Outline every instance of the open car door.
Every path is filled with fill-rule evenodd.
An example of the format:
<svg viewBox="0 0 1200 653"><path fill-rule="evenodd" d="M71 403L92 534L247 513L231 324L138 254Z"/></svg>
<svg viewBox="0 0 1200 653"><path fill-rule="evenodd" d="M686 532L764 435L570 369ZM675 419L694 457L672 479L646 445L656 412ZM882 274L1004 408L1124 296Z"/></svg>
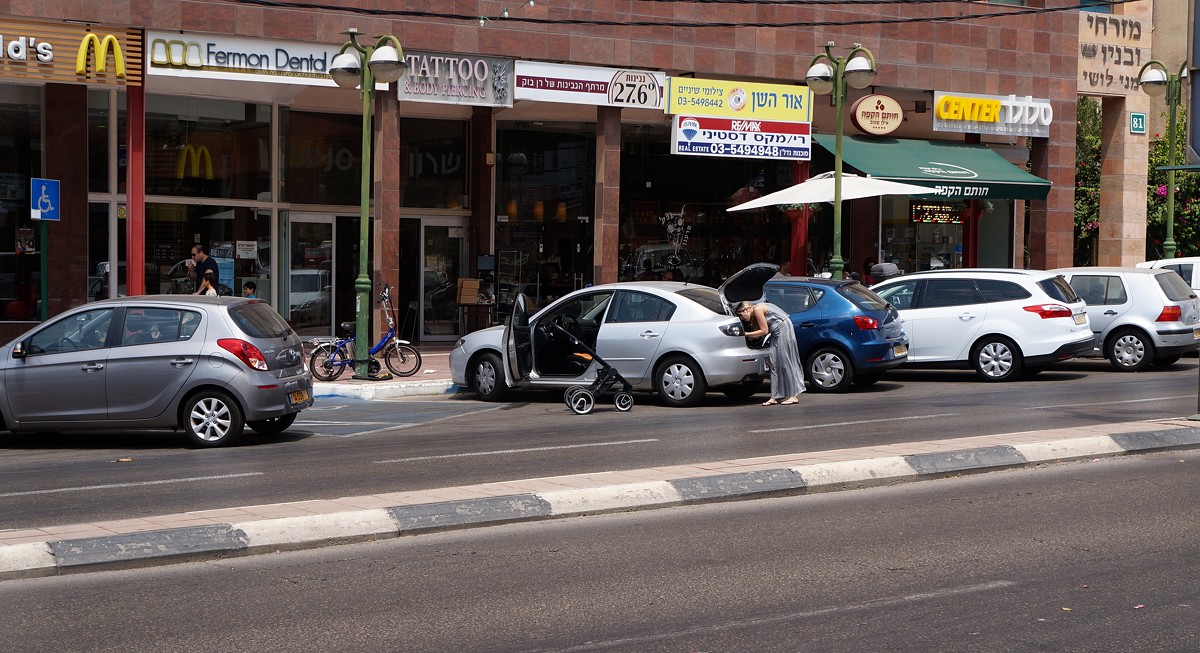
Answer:
<svg viewBox="0 0 1200 653"><path fill-rule="evenodd" d="M532 364L531 330L529 324L529 315L526 296L520 292L516 297L513 303L513 311L505 326L504 333L504 364L508 385L514 386L524 382L529 375Z"/></svg>

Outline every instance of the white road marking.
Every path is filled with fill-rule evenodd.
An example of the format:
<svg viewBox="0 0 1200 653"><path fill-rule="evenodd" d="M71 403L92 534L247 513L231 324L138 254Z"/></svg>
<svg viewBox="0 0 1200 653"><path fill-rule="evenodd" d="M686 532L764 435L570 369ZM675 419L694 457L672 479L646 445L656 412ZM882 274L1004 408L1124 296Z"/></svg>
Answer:
<svg viewBox="0 0 1200 653"><path fill-rule="evenodd" d="M612 649L639 649L649 643L697 637L703 635L779 623L784 623L836 614L885 608L918 602L943 599L974 593L1008 589L1017 584L1010 581L995 581L986 583L915 594L883 598L858 603L767 617L754 618L689 628L639 637L632 637L591 642L558 650L562 652L576 652Z"/></svg>
<svg viewBox="0 0 1200 653"><path fill-rule="evenodd" d="M264 475L263 472L244 473L172 479L87 486L82 486L4 493L0 493L0 498L23 496L29 496L60 493L148 486L216 480Z"/></svg>
<svg viewBox="0 0 1200 653"><path fill-rule="evenodd" d="M458 458L533 452L609 446L658 442L658 439L640 439L632 440L569 445L526 448L452 454L414 457L374 461L381 464Z"/></svg>
<svg viewBox="0 0 1200 653"><path fill-rule="evenodd" d="M1153 402L1178 399L1196 398L1195 394L1191 395L1138 399L1115 401L1109 401L1085 403L1065 404L1043 406L1025 407L1024 410L1039 410L1065 408L1093 406L1104 406L1108 405Z"/></svg>
<svg viewBox="0 0 1200 653"><path fill-rule="evenodd" d="M890 417L877 419L806 425L765 429L750 430L749 433L769 433L787 431L803 430L832 427L891 422L903 420L910 420L933 419L960 415L956 413L944 413L942 414L937 414L901 417Z"/></svg>

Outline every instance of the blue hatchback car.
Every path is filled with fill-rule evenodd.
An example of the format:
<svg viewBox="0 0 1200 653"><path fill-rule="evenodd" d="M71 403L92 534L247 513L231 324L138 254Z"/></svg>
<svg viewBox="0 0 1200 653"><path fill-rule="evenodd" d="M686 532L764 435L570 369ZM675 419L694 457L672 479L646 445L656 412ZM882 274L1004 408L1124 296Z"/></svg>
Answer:
<svg viewBox="0 0 1200 653"><path fill-rule="evenodd" d="M765 283L763 290L765 300L787 311L795 327L799 353L810 389L827 392L845 391L852 384L866 386L877 382L887 370L906 362L909 343L897 310L871 290L856 281L806 277L775 277Z"/></svg>

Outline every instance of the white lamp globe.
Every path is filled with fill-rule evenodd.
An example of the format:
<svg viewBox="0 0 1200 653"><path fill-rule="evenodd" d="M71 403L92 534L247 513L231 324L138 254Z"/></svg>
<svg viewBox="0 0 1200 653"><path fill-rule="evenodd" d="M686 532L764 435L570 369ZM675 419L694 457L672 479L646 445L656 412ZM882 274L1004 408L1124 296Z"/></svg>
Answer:
<svg viewBox="0 0 1200 653"><path fill-rule="evenodd" d="M362 63L360 58L356 53L344 52L335 56L330 64L330 75L338 86L344 88L355 88L361 84L362 72Z"/></svg>
<svg viewBox="0 0 1200 653"><path fill-rule="evenodd" d="M807 85L813 93L820 95L829 94L833 89L833 69L829 64L822 61L812 65L806 74L805 80Z"/></svg>
<svg viewBox="0 0 1200 653"><path fill-rule="evenodd" d="M1164 95L1166 91L1167 81L1167 75L1165 70L1156 66L1151 66L1146 69L1141 76L1139 83L1143 92L1152 97L1158 97Z"/></svg>
<svg viewBox="0 0 1200 653"><path fill-rule="evenodd" d="M868 87L874 82L877 72L870 58L862 54L858 54L851 58L845 65L844 74L847 84L851 87L857 89L862 89Z"/></svg>
<svg viewBox="0 0 1200 653"><path fill-rule="evenodd" d="M368 64L375 78L381 82L390 83L396 82L403 75L407 65L401 53L394 46L386 45L375 49Z"/></svg>

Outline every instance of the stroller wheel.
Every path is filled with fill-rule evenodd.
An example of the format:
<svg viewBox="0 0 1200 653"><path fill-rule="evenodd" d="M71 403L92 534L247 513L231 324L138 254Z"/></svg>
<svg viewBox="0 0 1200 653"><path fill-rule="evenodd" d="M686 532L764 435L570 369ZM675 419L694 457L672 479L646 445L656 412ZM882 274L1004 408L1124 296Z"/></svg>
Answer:
<svg viewBox="0 0 1200 653"><path fill-rule="evenodd" d="M570 386L564 393L564 402L567 407L570 408L575 394L587 389L581 386Z"/></svg>
<svg viewBox="0 0 1200 653"><path fill-rule="evenodd" d="M589 414L593 409L595 404L595 399L591 392L583 388L581 388L572 395L569 406L574 413L581 415Z"/></svg>
<svg viewBox="0 0 1200 653"><path fill-rule="evenodd" d="M620 392L615 395L614 404L616 409L621 412L627 412L631 410L634 404L634 399L631 393Z"/></svg>

